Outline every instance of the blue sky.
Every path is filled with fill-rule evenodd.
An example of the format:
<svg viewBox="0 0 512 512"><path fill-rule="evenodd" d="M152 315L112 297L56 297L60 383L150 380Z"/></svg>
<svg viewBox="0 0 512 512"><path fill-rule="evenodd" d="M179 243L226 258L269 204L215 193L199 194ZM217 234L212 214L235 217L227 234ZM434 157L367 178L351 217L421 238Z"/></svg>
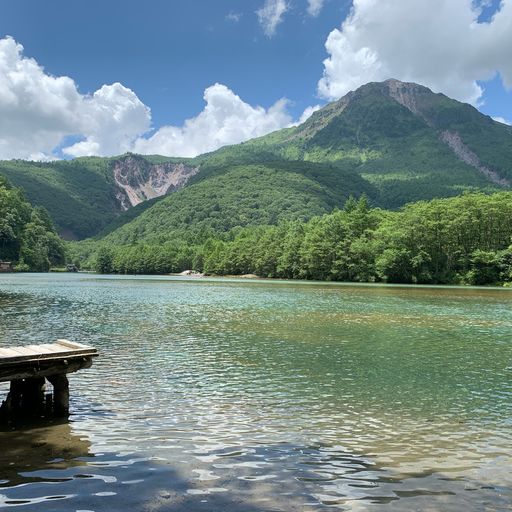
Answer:
<svg viewBox="0 0 512 512"><path fill-rule="evenodd" d="M137 1L131 0L117 1L95 0L79 3L68 0L53 0L49 2L38 0L4 0L0 20L0 35L10 35L24 46L26 55L33 57L53 75L68 75L74 79L82 92L93 92L105 83L119 82L135 91L141 100L152 109L154 124L178 123L197 114L203 107L203 90L217 81L226 85L251 104L270 105L283 96L292 100L291 111L299 115L309 104L316 103L316 83L322 72L322 61L326 56L324 45L328 32L341 24L351 4L347 1L328 1L319 16L314 18L306 14L307 1L298 1L272 38L266 37L258 21L256 12L263 2L259 0L194 0L183 2L164 0ZM239 15L239 22L230 18Z"/></svg>
<svg viewBox="0 0 512 512"><path fill-rule="evenodd" d="M366 81L386 78L413 79L458 99L472 101L484 113L512 121L512 93L503 86L500 73L512 72L506 61L512 38L506 35L512 12L511 1L431 0L358 0L344 30L341 25L354 8L351 0L191 0L184 2L165 0L125 1L90 0L80 3L67 0L1 0L0 5L0 39L10 35L18 45L18 60L33 58L49 77L71 77L78 93L85 99L106 85L119 82L126 89L102 90L114 110L118 101L130 103L130 118L134 126L121 145L104 139L92 120L86 127L58 117L62 125L54 129L55 119L46 120L41 130L53 129L54 136L30 154L43 155L58 154L67 143L85 141L67 153L70 157L90 153L106 154L131 147L189 154L210 148L207 143L184 147L182 142L171 145L134 143L136 137L149 137L162 127L171 127L159 135L182 139L191 134L199 140L198 128L184 129L183 121L197 117L205 109L204 90L217 83L227 88L212 91L212 106L228 100L230 109L243 108L238 120L243 120L244 105L235 102L234 95L250 108L263 107L266 112L254 114L254 125L267 125L269 130L298 120L306 108L324 104ZM476 13L477 22L491 26L495 15L501 16L487 34L481 31L481 44L465 51L464 38L472 38L469 17ZM418 3L416 10L431 18L432 33L417 31L414 10L392 11L392 3L404 6ZM274 29L256 13L267 5L270 9L281 6L284 11ZM231 122L230 134L236 132L232 114L222 119L214 118L214 127L217 132ZM411 49L399 41L386 50L385 46L396 32L403 33L406 41L413 41ZM204 137L210 137L205 126L212 118L205 117L197 123ZM430 41L439 36L448 51L437 49ZM277 116L266 111L284 97L288 103L276 106ZM448 4L454 5L455 13L467 24L453 20ZM238 142L231 134L216 144ZM487 42L490 32L496 33L495 47ZM151 116L144 120L144 107L150 108ZM458 30L461 34L456 44L451 38ZM21 149L14 156L26 156L27 148ZM260 135L256 127L245 136ZM361 48L370 48L370 55L361 53ZM60 92L53 90L50 104ZM352 39L345 35L350 27L353 34ZM319 10L312 15L313 3ZM329 58L329 70L323 63ZM433 48L432 56L424 56ZM478 54L481 62L473 62Z"/></svg>

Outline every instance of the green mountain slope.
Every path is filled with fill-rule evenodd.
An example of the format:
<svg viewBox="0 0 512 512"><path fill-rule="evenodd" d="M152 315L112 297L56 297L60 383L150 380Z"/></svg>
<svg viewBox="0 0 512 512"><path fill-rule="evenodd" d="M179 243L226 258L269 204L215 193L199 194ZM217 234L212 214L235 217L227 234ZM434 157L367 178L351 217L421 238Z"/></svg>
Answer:
<svg viewBox="0 0 512 512"><path fill-rule="evenodd" d="M329 165L312 163L277 161L258 165L254 164L234 165L224 168L209 169L211 173L180 191L161 200L130 222L109 234L105 239L113 243L128 244L143 241L151 243L161 243L178 238L193 241L202 241L208 237L238 227L273 224L284 220L307 219L342 206L350 195L367 194L371 199L375 199L376 193L373 187L352 171L344 171Z"/></svg>
<svg viewBox="0 0 512 512"><path fill-rule="evenodd" d="M509 189L512 176L512 131L510 127L496 122L470 106L448 98L419 85L389 80L385 82L368 84L316 112L301 126L283 130L238 145L226 147L198 158L200 171L180 193L166 198L106 238L117 243L160 242L177 237L199 239L216 232L224 232L237 226L272 224L284 219L307 218L343 205L348 195L366 193L374 204L387 208L397 208L409 202L458 195L467 190L493 191ZM299 175L291 179L290 170Z"/></svg>
<svg viewBox="0 0 512 512"><path fill-rule="evenodd" d="M390 80L367 84L317 111L303 124L191 159L182 159L128 154L114 158L82 158L67 162L38 163L17 161L0 162L0 175L5 175L15 185L23 188L30 201L47 209L61 234L71 239L100 235L123 243L141 239L166 240L176 236L194 238L240 226L271 223L290 218L307 218L343 205L349 195L367 194L373 205L395 209L409 202L458 195L467 190L491 192L510 189L512 181L512 128L492 120L471 106L434 93L421 85Z"/></svg>
<svg viewBox="0 0 512 512"><path fill-rule="evenodd" d="M409 201L456 195L467 189L496 190L509 188L512 177L512 128L492 120L471 106L456 101L418 85L389 80L382 83L371 83L314 113L303 125L246 143L246 151L255 152L259 150L289 158L311 161L328 161L354 170L376 187L380 193L380 204L385 207L395 208Z"/></svg>
<svg viewBox="0 0 512 512"><path fill-rule="evenodd" d="M15 186L23 189L28 199L33 205L42 206L48 211L60 234L66 239L79 239L95 235L140 199L134 196L140 194L141 200L152 199L155 187L168 187L173 190L172 180L180 173L180 166L189 166L190 159L176 159L158 156L140 156L127 154L121 157L109 158L92 157L78 158L72 161L28 162L20 160L4 161L0 162L0 176L4 176Z"/></svg>
<svg viewBox="0 0 512 512"><path fill-rule="evenodd" d="M112 187L107 177L109 159L101 158L81 158L67 162L27 162L18 160L5 162L0 162L0 174L5 176L16 186L22 188L32 204L45 207L61 233L67 238L80 238L94 234L98 226L103 226L114 218L118 209Z"/></svg>

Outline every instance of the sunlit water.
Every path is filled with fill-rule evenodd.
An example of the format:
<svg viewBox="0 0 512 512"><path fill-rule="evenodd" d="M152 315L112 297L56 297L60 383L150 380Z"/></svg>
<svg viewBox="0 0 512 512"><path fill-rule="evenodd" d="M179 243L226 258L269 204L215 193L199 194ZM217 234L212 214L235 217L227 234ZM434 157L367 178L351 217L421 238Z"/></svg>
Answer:
<svg viewBox="0 0 512 512"><path fill-rule="evenodd" d="M0 433L0 507L40 511L310 511L323 509L396 511L488 511L512 509L512 290L359 286L261 281L115 277L65 274L0 275L0 345L30 344L65 338L94 345L101 351L92 368L71 375L71 422Z"/></svg>

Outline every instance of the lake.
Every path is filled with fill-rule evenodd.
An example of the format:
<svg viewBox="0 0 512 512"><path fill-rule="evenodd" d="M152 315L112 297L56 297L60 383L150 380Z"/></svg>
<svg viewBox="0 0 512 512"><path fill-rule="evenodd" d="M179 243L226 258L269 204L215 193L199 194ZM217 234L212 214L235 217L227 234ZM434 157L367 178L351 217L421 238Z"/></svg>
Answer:
<svg viewBox="0 0 512 512"><path fill-rule="evenodd" d="M329 509L357 511L491 511L512 509L512 290L447 287L412 287L166 277L101 276L92 274L5 274L0 276L0 346L51 342L60 337L96 346L101 353L91 368L71 375L71 414L69 422L35 426L0 433L0 508L42 512L77 511L309 511ZM2 398L8 389L5 384L0 387Z"/></svg>

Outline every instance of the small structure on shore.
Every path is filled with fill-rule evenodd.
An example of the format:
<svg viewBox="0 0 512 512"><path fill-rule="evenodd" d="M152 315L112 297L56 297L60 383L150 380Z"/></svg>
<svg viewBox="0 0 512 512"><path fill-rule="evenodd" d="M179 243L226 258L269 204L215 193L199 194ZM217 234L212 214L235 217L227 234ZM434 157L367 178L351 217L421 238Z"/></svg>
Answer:
<svg viewBox="0 0 512 512"><path fill-rule="evenodd" d="M67 374L90 367L94 358L99 354L95 348L66 340L59 339L55 343L4 348L0 348L0 382L10 381L10 389L6 399L2 403L0 410L0 421L7 422L21 418L32 417L66 417L69 413L69 385ZM53 393L45 393L46 379L53 387Z"/></svg>
<svg viewBox="0 0 512 512"><path fill-rule="evenodd" d="M1 261L0 259L0 272L13 272L14 270L12 264L12 262L6 261Z"/></svg>
<svg viewBox="0 0 512 512"><path fill-rule="evenodd" d="M67 264L66 266L66 270L69 272L78 272L78 267L74 264Z"/></svg>
<svg viewBox="0 0 512 512"><path fill-rule="evenodd" d="M186 270L184 271L183 271L176 275L184 276L197 277L204 277L204 274L194 270Z"/></svg>

